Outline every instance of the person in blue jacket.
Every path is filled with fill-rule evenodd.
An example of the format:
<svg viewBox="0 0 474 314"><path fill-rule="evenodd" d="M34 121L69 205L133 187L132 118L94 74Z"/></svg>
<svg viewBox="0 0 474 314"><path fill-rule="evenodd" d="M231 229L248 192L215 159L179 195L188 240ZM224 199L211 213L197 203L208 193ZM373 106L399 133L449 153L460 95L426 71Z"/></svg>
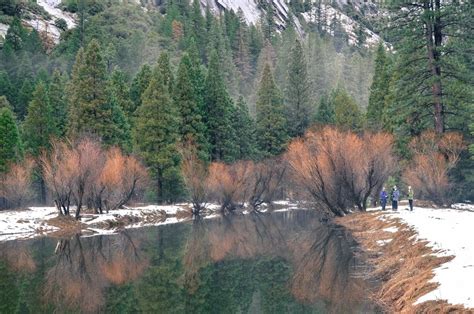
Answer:
<svg viewBox="0 0 474 314"><path fill-rule="evenodd" d="M392 209L393 211L397 211L398 209L398 203L400 196L399 189L398 191L397 186L394 186L392 192Z"/></svg>
<svg viewBox="0 0 474 314"><path fill-rule="evenodd" d="M388 192L387 194L386 190L384 186L380 194L380 203L382 207L383 212L384 211L386 206L388 197Z"/></svg>

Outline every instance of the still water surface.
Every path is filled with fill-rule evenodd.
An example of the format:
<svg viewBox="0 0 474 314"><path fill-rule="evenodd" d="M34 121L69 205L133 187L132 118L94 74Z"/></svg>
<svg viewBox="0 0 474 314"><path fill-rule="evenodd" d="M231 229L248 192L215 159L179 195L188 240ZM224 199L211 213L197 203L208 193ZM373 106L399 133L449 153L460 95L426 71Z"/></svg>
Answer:
<svg viewBox="0 0 474 314"><path fill-rule="evenodd" d="M252 215L237 215L177 224L126 230L114 235L87 237L76 236L66 239L43 238L32 240L0 243L0 313L238 313L368 313L377 311L366 299L367 289L355 272L358 263L352 253L353 240L342 228L321 223L317 215L310 211L298 211Z"/></svg>

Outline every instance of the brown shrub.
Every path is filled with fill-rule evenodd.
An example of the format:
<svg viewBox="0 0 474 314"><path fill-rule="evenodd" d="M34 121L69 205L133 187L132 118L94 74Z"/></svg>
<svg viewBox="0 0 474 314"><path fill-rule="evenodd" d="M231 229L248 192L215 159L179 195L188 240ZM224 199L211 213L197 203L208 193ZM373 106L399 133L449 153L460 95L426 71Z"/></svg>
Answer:
<svg viewBox="0 0 474 314"><path fill-rule="evenodd" d="M249 179L249 175L253 170L253 163L248 161L240 161L230 165L219 162L212 162L209 168L209 175L207 181L210 191L210 198L213 200L218 202L221 206L221 210L226 211L224 210L233 211L238 207L238 203L244 202L246 198L246 192L247 180Z"/></svg>
<svg viewBox="0 0 474 314"><path fill-rule="evenodd" d="M131 156L126 156L117 148L113 148L107 152L106 160L98 179L96 191L100 191L97 195L96 202L97 209L101 212L104 207L107 211L117 209L126 204L134 195L137 191L141 191L147 183L147 176L146 169L139 163L137 159Z"/></svg>
<svg viewBox="0 0 474 314"><path fill-rule="evenodd" d="M446 133L442 135L438 135L433 131L428 131L423 133L418 137L414 138L409 145L411 151L413 155L411 162L405 170L403 174L403 180L407 185L411 185L417 193L418 197L430 199L438 205L442 205L448 200L448 196L452 188L452 184L449 178L449 171L456 166L461 153L466 147L463 141L462 135L455 133Z"/></svg>
<svg viewBox="0 0 474 314"><path fill-rule="evenodd" d="M285 176L287 168L287 164L285 161L278 158L265 160L255 164L250 162L250 168L248 172L248 178L246 181L246 193L249 206L256 210L264 203L271 205L272 202L276 197L281 188L281 184Z"/></svg>
<svg viewBox="0 0 474 314"><path fill-rule="evenodd" d="M304 189L314 201L337 216L344 216L351 207L355 206L360 210L365 210L368 197L383 184L394 169L395 159L392 151L393 139L390 135L381 133L375 134L366 134L359 136L350 132L340 131L333 128L327 127L319 131L309 131L304 138L293 141L289 146L286 158L293 172L292 177L297 186Z"/></svg>
<svg viewBox="0 0 474 314"><path fill-rule="evenodd" d="M23 162L11 165L9 172L0 177L0 197L6 199L6 206L12 208L20 208L33 197L33 192L31 187L32 181L32 173L34 165L34 160L27 158Z"/></svg>
<svg viewBox="0 0 474 314"><path fill-rule="evenodd" d="M105 151L97 141L89 138L84 138L75 143L53 142L51 152L43 154L40 159L46 184L52 192L54 200L60 214L67 215L73 199L77 207L75 217L79 217L82 206L86 202L97 211L102 212L103 207L107 210L116 209L128 202L132 196L146 184L147 180L146 169L133 157L123 155L119 149L115 148Z"/></svg>
<svg viewBox="0 0 474 314"><path fill-rule="evenodd" d="M193 205L192 212L197 215L201 210L205 208L205 204L207 201L209 193L208 169L206 163L198 158L197 149L192 141L189 141L180 148L181 158L182 156L181 168L183 179L189 196Z"/></svg>

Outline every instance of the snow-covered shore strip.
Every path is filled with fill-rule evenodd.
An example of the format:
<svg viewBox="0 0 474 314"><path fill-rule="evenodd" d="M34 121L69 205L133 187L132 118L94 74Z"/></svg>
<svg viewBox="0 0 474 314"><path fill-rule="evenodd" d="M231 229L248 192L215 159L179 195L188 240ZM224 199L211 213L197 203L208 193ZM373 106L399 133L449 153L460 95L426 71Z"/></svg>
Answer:
<svg viewBox="0 0 474 314"><path fill-rule="evenodd" d="M84 213L81 218L80 222L87 226L84 230L94 233L91 235L110 234L116 233L120 228L107 227L108 224L112 225L119 222L123 218L133 218L131 223L121 227L126 229L177 223L190 219L191 216L182 218L177 217L178 212L183 211L190 212L191 204L184 203L173 205L152 205L121 209L102 214L94 214ZM27 210L9 211L0 211L0 242L22 239L29 239L61 230L59 228L48 224L48 220L58 216L58 210L54 207L31 207ZM278 201L273 203L284 208L275 211L289 210L298 208L297 204L286 201ZM208 204L206 207L209 212L204 218L212 218L217 216L213 212L219 211L220 206L216 204ZM249 213L245 209L242 213ZM74 208L70 210L74 213ZM265 207L262 212L266 211Z"/></svg>
<svg viewBox="0 0 474 314"><path fill-rule="evenodd" d="M474 218L473 205L469 204L464 204L461 206L455 206L463 210L453 209L445 209L423 208L415 207L413 212L405 210L404 206L400 208L398 212L392 212L389 210L386 215L380 217L397 217L417 231L419 239L426 239L435 250L440 250L439 255L453 255L455 258L439 267L434 270L435 275L431 282L439 282L439 287L433 291L426 294L417 300L416 304L431 300L446 300L452 304L461 304L467 307L474 308Z"/></svg>

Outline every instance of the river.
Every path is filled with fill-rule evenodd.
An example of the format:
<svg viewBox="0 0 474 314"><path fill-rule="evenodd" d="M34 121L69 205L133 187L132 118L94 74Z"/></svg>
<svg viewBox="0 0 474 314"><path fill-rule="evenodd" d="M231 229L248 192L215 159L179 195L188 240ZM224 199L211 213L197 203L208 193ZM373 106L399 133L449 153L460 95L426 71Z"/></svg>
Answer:
<svg viewBox="0 0 474 314"><path fill-rule="evenodd" d="M259 313L371 313L382 312L367 298L370 289L358 273L361 262L352 254L356 243L342 227L324 222L313 211L296 210L269 214L234 215L211 219L204 219L183 223L125 230L116 234L85 237L77 235L67 239L45 237L35 239L0 243L0 313Z"/></svg>

